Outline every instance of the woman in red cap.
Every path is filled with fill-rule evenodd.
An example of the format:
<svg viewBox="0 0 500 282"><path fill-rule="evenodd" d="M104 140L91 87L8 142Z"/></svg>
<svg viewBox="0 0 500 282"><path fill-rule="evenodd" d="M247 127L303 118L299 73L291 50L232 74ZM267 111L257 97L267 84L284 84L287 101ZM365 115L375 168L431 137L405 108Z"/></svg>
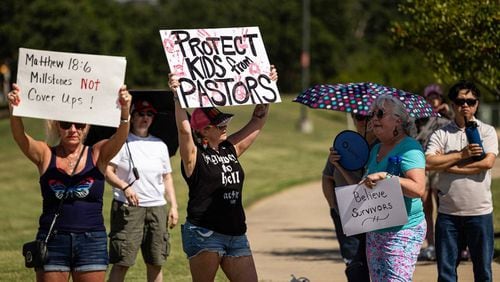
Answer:
<svg viewBox="0 0 500 282"><path fill-rule="evenodd" d="M169 253L169 234L167 226L171 228L175 227L178 219L177 204L173 180L171 174L172 170L168 148L162 140L150 134L149 130L157 113L152 104L146 100L135 100L131 108L130 131L126 143L112 160L108 164L106 172L106 179L113 187L113 199L110 218L109 251L109 261L113 266L110 271L109 282L124 281L128 269L135 264L138 251L142 250L142 256L146 265L147 281L160 281L163 276L162 267L166 260Z"/></svg>
<svg viewBox="0 0 500 282"><path fill-rule="evenodd" d="M179 86L178 78L173 74L169 74L169 85L174 93L176 120L179 138L179 151L182 159L181 170L189 189L189 196L186 221L181 230L182 234L183 249L189 259L190 269L193 281L214 281L219 265L230 281L257 281L257 274L253 258L246 235L245 213L243 209L241 196L244 178L244 172L238 160L239 156L249 148L256 138L265 124L268 114L269 105L265 104L256 105L251 120L241 129L232 135L227 136L227 125L233 115L220 112L217 108L201 108L194 110L189 121L186 110L182 109L177 96L177 90ZM275 67L271 66L270 78L275 82L278 76Z"/></svg>

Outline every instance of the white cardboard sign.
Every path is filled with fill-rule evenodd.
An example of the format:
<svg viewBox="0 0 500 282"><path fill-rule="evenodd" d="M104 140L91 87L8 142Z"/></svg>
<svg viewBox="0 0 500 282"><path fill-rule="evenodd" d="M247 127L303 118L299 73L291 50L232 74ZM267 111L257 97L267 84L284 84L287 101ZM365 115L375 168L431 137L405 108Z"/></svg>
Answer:
<svg viewBox="0 0 500 282"><path fill-rule="evenodd" d="M408 222L407 213L401 188L398 177L391 178L377 182L377 185L372 189L368 188L364 185L350 185L338 187L335 190L340 215L344 233L348 236L366 232L396 226L403 225Z"/></svg>
<svg viewBox="0 0 500 282"><path fill-rule="evenodd" d="M19 50L17 83L21 89L20 97L21 103L13 109L14 116L21 116L92 124L115 127L119 127L120 115L120 107L118 103L118 97L119 89L124 83L126 64L126 58L120 57L48 51L21 48Z"/></svg>
<svg viewBox="0 0 500 282"><path fill-rule="evenodd" d="M261 35L258 27L241 27L239 28L189 29L181 30L160 30L161 37L163 46L171 72L177 74L180 83L179 92L180 105L184 108L194 108L220 106L275 103L282 102L276 83L269 78L270 65Z"/></svg>

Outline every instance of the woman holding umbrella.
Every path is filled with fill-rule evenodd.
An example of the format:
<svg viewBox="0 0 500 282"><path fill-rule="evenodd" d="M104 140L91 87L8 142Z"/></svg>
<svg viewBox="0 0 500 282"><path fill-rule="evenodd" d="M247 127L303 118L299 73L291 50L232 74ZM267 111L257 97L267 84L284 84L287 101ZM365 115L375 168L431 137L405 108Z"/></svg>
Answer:
<svg viewBox="0 0 500 282"><path fill-rule="evenodd" d="M363 169L359 169L351 171L344 169L340 163L341 155L332 147L323 171L322 180L322 188L324 196L330 208L330 215L333 221L335 227L335 231L340 248L340 252L346 264L345 273L348 281L353 282L357 282L370 281L368 266L367 265L365 248L366 242L366 237L364 233L351 236L346 236L344 233L338 209L337 200L335 196L335 187L354 184L360 181L363 174ZM351 113L351 117L358 133L363 135L367 143L372 147L378 142L371 129L368 130L369 116ZM364 164L359 165L364 167Z"/></svg>
<svg viewBox="0 0 500 282"><path fill-rule="evenodd" d="M372 105L371 110L373 114L371 122L373 132L380 142L371 151L367 166L366 176L362 181L367 187L372 188L381 180L392 177L398 177L404 198L408 218L408 222L404 225L368 232L366 239L366 251L371 281L411 281L419 252L425 237L426 225L421 198L425 191L425 157L421 146L418 141L409 136L415 126L403 103L397 98L387 95L382 95L377 98ZM402 160L399 166L400 175L391 175L388 171L389 157L398 157Z"/></svg>

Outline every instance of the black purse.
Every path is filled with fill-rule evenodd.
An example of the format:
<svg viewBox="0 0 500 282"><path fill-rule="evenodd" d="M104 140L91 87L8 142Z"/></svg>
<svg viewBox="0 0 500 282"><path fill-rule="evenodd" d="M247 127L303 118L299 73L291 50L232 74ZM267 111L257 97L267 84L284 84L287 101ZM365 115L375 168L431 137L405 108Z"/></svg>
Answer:
<svg viewBox="0 0 500 282"><path fill-rule="evenodd" d="M22 254L24 257L25 267L30 268L41 268L46 262L48 257L48 253L47 244L50 238L53 233L53 228L55 224L56 220L60 214L64 200L66 197L66 193L68 188L67 186L64 194L59 203L58 209L54 216L50 226L48 234L44 240L36 240L28 242L24 244L22 250ZM73 176L83 154L85 147L84 147L81 152L75 166L72 171L71 176Z"/></svg>
<svg viewBox="0 0 500 282"><path fill-rule="evenodd" d="M25 259L25 267L30 268L34 268L32 267L38 268L42 267L45 263L47 259L48 255L47 248L47 243L43 240L36 240L24 244L23 247L22 253Z"/></svg>

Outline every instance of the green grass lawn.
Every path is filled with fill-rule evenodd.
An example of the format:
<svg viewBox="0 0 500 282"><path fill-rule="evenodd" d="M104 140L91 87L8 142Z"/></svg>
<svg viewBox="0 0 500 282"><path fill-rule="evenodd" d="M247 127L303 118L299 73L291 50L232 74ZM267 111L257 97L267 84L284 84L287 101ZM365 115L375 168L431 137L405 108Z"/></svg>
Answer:
<svg viewBox="0 0 500 282"><path fill-rule="evenodd" d="M282 97L284 102L271 106L270 117L261 135L251 149L242 156L241 161L246 173L246 180L244 192L244 203L247 207L257 200L296 184L303 183L320 179L325 160L334 137L339 131L346 128L345 115L338 112L319 110L308 110L308 114L314 126L314 131L310 134L298 133L297 126L301 105L291 102L291 97ZM0 223L0 281L34 281L33 271L24 268L21 248L23 243L34 239L41 209L41 197L38 185L38 172L34 165L24 157L11 137L8 120L0 120L0 178L2 182L2 197L0 197L0 213L3 219ZM164 268L164 281L190 281L188 262L182 251L179 225L171 233L171 254ZM174 180L179 204L180 222L184 222L187 197L187 189L179 170L180 160L177 154L172 159ZM229 127L229 131L238 129L249 120L253 106L240 106L224 109L236 115ZM127 274L127 281L145 281L145 266L139 255L137 263ZM27 131L36 138L44 139L43 124L40 120L25 119ZM105 222L109 225L109 212L112 195L110 188L105 192L104 209ZM500 209L500 180L495 180L492 187L496 209ZM500 216L495 213L495 225L500 231ZM498 255L500 247L500 239L496 239L496 250ZM225 281L220 271L217 281Z"/></svg>

